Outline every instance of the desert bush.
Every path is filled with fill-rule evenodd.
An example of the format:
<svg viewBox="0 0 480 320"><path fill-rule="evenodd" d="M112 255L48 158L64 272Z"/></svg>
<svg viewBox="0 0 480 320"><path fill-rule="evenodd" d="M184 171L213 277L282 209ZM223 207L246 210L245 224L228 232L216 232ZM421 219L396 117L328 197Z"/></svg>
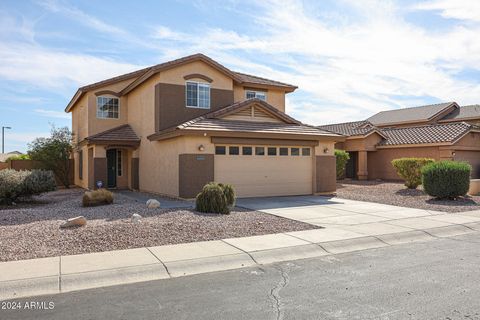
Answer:
<svg viewBox="0 0 480 320"><path fill-rule="evenodd" d="M114 199L113 193L106 189L103 188L92 191L86 191L83 196L82 201L82 205L85 207L112 204Z"/></svg>
<svg viewBox="0 0 480 320"><path fill-rule="evenodd" d="M210 182L204 186L201 192L197 195L196 200L196 210L200 212L211 213L230 214L229 202L225 193L224 188L218 184L214 182Z"/></svg>
<svg viewBox="0 0 480 320"><path fill-rule="evenodd" d="M0 170L0 203L10 204L19 198L39 194L45 192L56 190L56 185L53 172L49 171L38 170L26 171L27 170L19 171L11 169Z"/></svg>
<svg viewBox="0 0 480 320"><path fill-rule="evenodd" d="M471 168L469 164L464 162L450 161L439 161L426 165L422 170L422 182L424 190L427 194L433 197L454 199L460 196L466 195L469 189Z"/></svg>
<svg viewBox="0 0 480 320"><path fill-rule="evenodd" d="M29 174L25 177L23 189L23 194L28 195L32 195L39 194L44 192L53 191L56 189L56 182L54 174L52 171L40 170L31 170Z"/></svg>
<svg viewBox="0 0 480 320"><path fill-rule="evenodd" d="M424 166L434 162L434 159L426 158L398 158L400 159L395 159L391 162L396 171L399 176L405 180L405 187L412 189L416 189L422 182L422 177L421 170Z"/></svg>
<svg viewBox="0 0 480 320"><path fill-rule="evenodd" d="M344 178L346 166L347 163L350 158L349 153L343 150L338 150L337 148L334 152L336 159L336 179L340 179Z"/></svg>
<svg viewBox="0 0 480 320"><path fill-rule="evenodd" d="M235 204L236 199L235 192L233 186L229 184L224 184L220 183L218 184L223 190L224 194L226 198L227 204L230 208L233 208Z"/></svg>

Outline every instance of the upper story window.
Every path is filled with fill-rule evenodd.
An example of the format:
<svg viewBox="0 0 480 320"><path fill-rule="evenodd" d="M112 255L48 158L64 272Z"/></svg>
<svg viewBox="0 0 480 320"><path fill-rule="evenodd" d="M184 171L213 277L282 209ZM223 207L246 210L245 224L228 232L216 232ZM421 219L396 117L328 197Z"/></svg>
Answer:
<svg viewBox="0 0 480 320"><path fill-rule="evenodd" d="M188 81L186 84L186 107L198 108L209 109L210 107L210 84L197 82Z"/></svg>
<svg viewBox="0 0 480 320"><path fill-rule="evenodd" d="M119 117L119 98L100 96L98 97L97 98L97 118L110 119L110 118L114 119L118 119Z"/></svg>
<svg viewBox="0 0 480 320"><path fill-rule="evenodd" d="M257 98L261 100L266 101L266 92L262 91L258 91L248 90L246 92L246 99L250 99Z"/></svg>

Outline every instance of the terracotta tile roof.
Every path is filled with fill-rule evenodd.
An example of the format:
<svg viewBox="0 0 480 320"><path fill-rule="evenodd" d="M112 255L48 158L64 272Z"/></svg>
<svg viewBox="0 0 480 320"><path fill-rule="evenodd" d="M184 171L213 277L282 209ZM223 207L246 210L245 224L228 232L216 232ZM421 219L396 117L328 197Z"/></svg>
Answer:
<svg viewBox="0 0 480 320"><path fill-rule="evenodd" d="M277 81L264 78L256 76L238 72L233 72L241 78L242 82L258 84L266 85L281 86L293 88L297 88L296 86L289 84Z"/></svg>
<svg viewBox="0 0 480 320"><path fill-rule="evenodd" d="M140 139L135 132L131 126L126 124L107 130L85 138L89 142L103 142L114 141L119 143L124 142L135 143L139 143Z"/></svg>
<svg viewBox="0 0 480 320"><path fill-rule="evenodd" d="M211 131L261 133L290 134L305 135L316 135L336 137L343 137L343 136L312 126L304 124L297 120L292 118L264 101L257 99L249 99L223 108L219 110L211 112L191 120L153 134L147 138L154 140L164 135L177 131L185 130L194 131ZM220 117L250 105L260 106L286 122L282 123L260 122L248 121L226 120L220 118Z"/></svg>
<svg viewBox="0 0 480 320"><path fill-rule="evenodd" d="M181 129L187 130L216 131L228 131L243 132L266 133L296 134L305 135L332 135L332 133L322 130L312 126L281 123L264 123L249 121L237 121L217 119L210 119L206 118L197 121L182 125Z"/></svg>
<svg viewBox="0 0 480 320"><path fill-rule="evenodd" d="M455 102L447 102L443 103L421 106L417 107L397 109L395 110L382 111L370 117L366 120L370 122L374 125L385 125L404 122L427 121L431 119L439 113L456 104Z"/></svg>
<svg viewBox="0 0 480 320"><path fill-rule="evenodd" d="M410 144L420 144L443 143L451 143L460 138L472 129L478 129L474 126L461 121L456 123L440 124L412 127L381 129L387 138L381 141L378 145L383 146L403 145Z"/></svg>
<svg viewBox="0 0 480 320"><path fill-rule="evenodd" d="M373 131L378 130L379 129L374 126L368 121L364 120L362 121L351 122L343 123L333 124L317 126L317 128L339 134L348 136L352 136L365 135Z"/></svg>
<svg viewBox="0 0 480 320"><path fill-rule="evenodd" d="M441 119L441 121L450 120L470 119L473 118L480 118L480 104L476 104L474 105L461 106L461 107L456 109Z"/></svg>

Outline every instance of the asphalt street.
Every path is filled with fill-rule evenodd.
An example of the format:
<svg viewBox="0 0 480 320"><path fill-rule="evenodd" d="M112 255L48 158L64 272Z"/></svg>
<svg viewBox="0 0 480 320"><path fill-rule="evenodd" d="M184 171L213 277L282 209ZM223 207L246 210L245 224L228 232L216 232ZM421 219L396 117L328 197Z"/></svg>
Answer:
<svg viewBox="0 0 480 320"><path fill-rule="evenodd" d="M480 319L480 232L456 237L362 251L311 259L280 263L258 267L213 273L156 281L46 296L5 301L1 302L0 319L197 319L405 319ZM4 310L16 305L17 310ZM33 306L30 310L24 306Z"/></svg>

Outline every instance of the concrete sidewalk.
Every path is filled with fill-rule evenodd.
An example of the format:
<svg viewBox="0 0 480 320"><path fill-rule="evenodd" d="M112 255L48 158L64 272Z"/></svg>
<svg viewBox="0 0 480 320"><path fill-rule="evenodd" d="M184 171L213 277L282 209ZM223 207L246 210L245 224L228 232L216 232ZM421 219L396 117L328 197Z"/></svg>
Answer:
<svg viewBox="0 0 480 320"><path fill-rule="evenodd" d="M9 299L19 297L59 293L99 287L177 277L216 271L233 269L282 261L309 258L420 241L424 241L480 231L480 212L469 212L461 214L449 214L365 203L338 200L333 204L306 203L297 197L293 206L284 204L281 209L277 204L259 203L266 209L256 208L261 211L326 227L320 229L200 242L66 256L7 262L0 263L0 299ZM308 201L323 201L320 197L307 198ZM239 200L241 205L253 207L252 203L248 204Z"/></svg>

